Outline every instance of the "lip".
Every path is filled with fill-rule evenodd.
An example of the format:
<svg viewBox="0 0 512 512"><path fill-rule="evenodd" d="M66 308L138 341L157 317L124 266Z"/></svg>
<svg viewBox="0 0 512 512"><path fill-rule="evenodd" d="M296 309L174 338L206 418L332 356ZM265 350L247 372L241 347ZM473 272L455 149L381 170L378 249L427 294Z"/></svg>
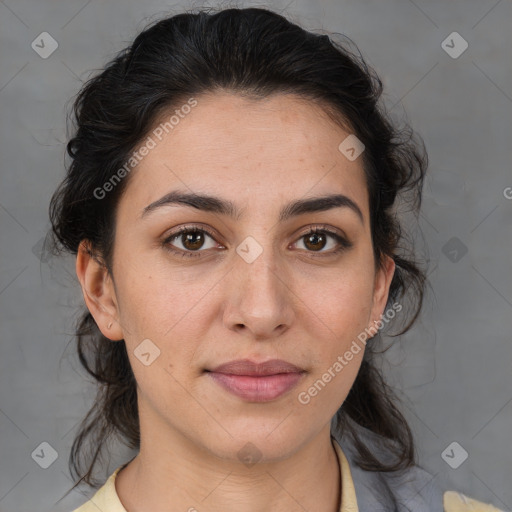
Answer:
<svg viewBox="0 0 512 512"><path fill-rule="evenodd" d="M206 370L208 375L225 390L245 400L255 402L265 402L273 400L283 395L295 387L305 374L304 370L286 361L275 359L261 363L257 363L250 360L244 359L229 362L221 365L212 370Z"/></svg>
<svg viewBox="0 0 512 512"><path fill-rule="evenodd" d="M220 365L209 371L225 374L251 376L264 376L281 374L286 373L299 373L305 370L286 361L279 359L271 359L264 362L258 363L248 359L241 359L239 360L234 360Z"/></svg>

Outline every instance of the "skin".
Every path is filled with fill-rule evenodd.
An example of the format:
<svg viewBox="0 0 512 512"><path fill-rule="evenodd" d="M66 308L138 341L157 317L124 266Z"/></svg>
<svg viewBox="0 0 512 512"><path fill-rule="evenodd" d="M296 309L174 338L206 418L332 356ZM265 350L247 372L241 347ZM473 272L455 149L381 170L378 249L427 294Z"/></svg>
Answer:
<svg viewBox="0 0 512 512"><path fill-rule="evenodd" d="M363 355L363 349L305 406L297 400L298 393L308 389L350 346L355 338L383 315L395 266L388 257L383 270L375 271L369 220L369 201L360 157L350 162L337 147L350 134L332 121L317 104L292 95L277 95L260 101L226 92L197 96L198 104L133 170L117 209L112 278L85 250L85 240L77 256L76 269L87 306L105 337L125 341L137 384L141 435L140 453L116 478L116 491L128 512L157 511L240 511L248 512L321 510L337 512L340 505L340 476L336 455L330 439L330 420L344 401L356 377ZM307 370L298 386L272 402L258 403L244 400L223 390L203 370L240 357L259 361L278 357ZM239 220L181 205L159 207L141 219L142 209L171 190L212 194L234 202L244 213ZM361 208L364 222L348 207L300 215L279 223L279 209L292 200L334 193L346 194ZM205 236L200 257L182 257L166 252L162 241L179 227L191 224L212 228L217 237ZM307 244L307 232L321 223L345 235L354 246L333 255L338 242L328 235L324 243ZM251 264L239 256L235 249L250 235L264 250ZM151 339L161 354L147 367L133 353L144 339ZM250 441L262 457L252 467L245 466L236 453ZM172 241L176 250L193 252L181 235Z"/></svg>

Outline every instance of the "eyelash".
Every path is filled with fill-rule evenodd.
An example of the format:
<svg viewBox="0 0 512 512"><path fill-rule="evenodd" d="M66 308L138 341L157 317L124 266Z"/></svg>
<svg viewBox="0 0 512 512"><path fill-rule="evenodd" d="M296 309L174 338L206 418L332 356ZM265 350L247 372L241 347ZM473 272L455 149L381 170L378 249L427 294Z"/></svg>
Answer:
<svg viewBox="0 0 512 512"><path fill-rule="evenodd" d="M172 241L185 233L198 232L202 232L208 234L211 238L215 240L215 234L205 227L191 226L183 226L177 231L173 233L164 240L162 244L165 250L178 256L187 257L201 257L202 250L194 251L184 251L180 249L173 249L170 243ZM353 243L341 236L337 233L322 226L316 226L309 231L301 235L297 240L313 234L326 234L334 238L338 242L339 247L325 254L330 255L334 255L353 247ZM324 253L315 254L315 251L306 251L311 252L314 257L323 257Z"/></svg>

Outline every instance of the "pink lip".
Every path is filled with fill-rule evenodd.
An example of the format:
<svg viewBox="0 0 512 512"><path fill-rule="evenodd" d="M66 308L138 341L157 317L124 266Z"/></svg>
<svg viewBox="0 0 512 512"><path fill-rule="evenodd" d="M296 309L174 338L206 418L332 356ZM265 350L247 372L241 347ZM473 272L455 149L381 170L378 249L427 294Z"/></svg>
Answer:
<svg viewBox="0 0 512 512"><path fill-rule="evenodd" d="M212 370L207 370L208 374L221 386L228 391L246 400L256 402L263 402L275 399L292 389L304 375L305 371L285 361L273 359L259 364L246 359L233 361L219 366Z"/></svg>

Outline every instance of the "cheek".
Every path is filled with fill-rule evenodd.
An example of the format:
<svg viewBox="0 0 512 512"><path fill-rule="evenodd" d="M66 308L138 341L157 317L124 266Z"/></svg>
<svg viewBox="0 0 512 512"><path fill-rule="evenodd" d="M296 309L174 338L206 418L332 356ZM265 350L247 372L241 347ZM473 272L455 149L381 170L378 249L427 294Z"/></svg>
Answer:
<svg viewBox="0 0 512 512"><path fill-rule="evenodd" d="M346 398L357 376L364 355L366 336L365 330L368 326L368 319L371 308L372 291L368 279L357 279L346 274L343 279L327 281L323 288L323 293L319 290L305 299L309 301L311 311L308 316L311 323L307 328L314 343L311 347L313 356L313 372L307 382L298 390L301 394L297 397L300 404L306 405L310 414L316 410L319 417L332 416Z"/></svg>
<svg viewBox="0 0 512 512"><path fill-rule="evenodd" d="M315 291L303 295L309 320L305 328L309 333L309 338L315 342L311 347L313 356L314 375L309 383L311 394L306 390L306 399L314 397L316 392L319 396L315 401L318 407L330 407L343 401L351 388L359 370L365 349L365 342L368 336L365 330L368 326L372 303L373 276L352 270L346 270L321 281Z"/></svg>
<svg viewBox="0 0 512 512"><path fill-rule="evenodd" d="M116 289L121 319L130 334L141 336L156 336L160 338L171 330L175 324L177 330L181 327L179 321L188 315L191 308L199 303L201 299L212 285L212 276L199 276L187 271L165 263L162 258L148 257L132 252L126 251L127 257L118 262L116 269Z"/></svg>
<svg viewBox="0 0 512 512"><path fill-rule="evenodd" d="M170 272L168 268L151 265L147 259L143 265L134 265L132 261L126 260L116 268L119 277L116 279L120 317L126 344L134 373L139 384L149 393L159 378L169 378L168 383L171 387L175 381L165 371L170 372L181 380L185 380L200 341L208 338L208 327L213 320L210 315L214 308L208 308L208 292L219 278L211 274L195 280L176 278L176 273L182 274L180 270ZM147 367L139 356L149 352L152 363Z"/></svg>
<svg viewBox="0 0 512 512"><path fill-rule="evenodd" d="M301 291L301 298L310 309L312 314L316 315L324 324L335 332L345 336L348 332L366 325L372 304L373 290L373 275L362 267L360 268L353 267L334 271L321 276L317 274L315 278L308 276L302 278L302 284L298 287Z"/></svg>

